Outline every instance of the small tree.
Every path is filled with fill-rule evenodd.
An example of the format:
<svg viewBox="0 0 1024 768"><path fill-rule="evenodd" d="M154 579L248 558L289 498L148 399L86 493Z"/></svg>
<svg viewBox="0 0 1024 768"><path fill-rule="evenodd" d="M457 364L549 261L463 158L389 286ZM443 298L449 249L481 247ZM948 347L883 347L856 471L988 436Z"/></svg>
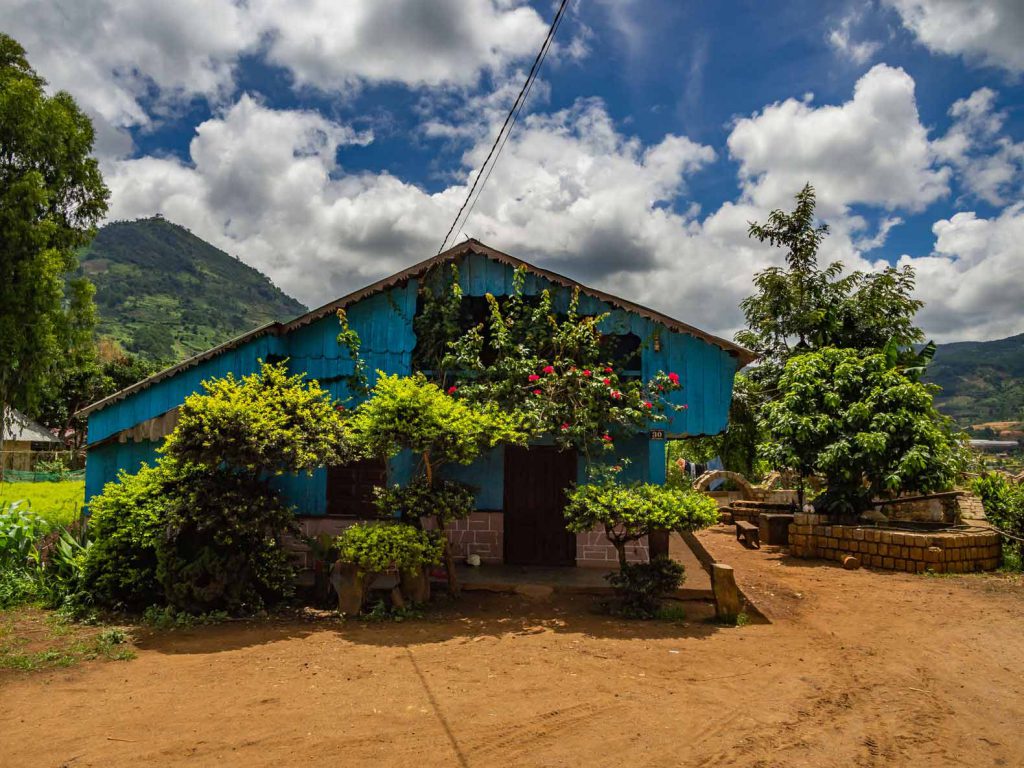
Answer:
<svg viewBox="0 0 1024 768"><path fill-rule="evenodd" d="M804 480L813 473L824 477L828 490L816 503L817 507L855 516L869 507L872 499L883 493L928 492L951 487L964 462L963 446L950 421L938 414L932 403L934 387L923 384L896 368L885 354L846 349L827 349L791 358L780 379L779 396L764 409L764 426L770 439L766 452L774 469L794 469L801 479L799 491L802 508Z"/></svg>
<svg viewBox="0 0 1024 768"><path fill-rule="evenodd" d="M529 435L519 414L502 412L492 404L475 405L457 399L420 374L404 377L378 372L379 377L370 397L354 411L348 423L349 433L354 444L363 455L388 459L407 449L419 458L418 472L403 497L394 499L406 507L405 518L417 524L422 513L427 512L435 518L439 530L443 533L450 522L468 515L473 507L464 503L466 494L457 494L461 500L454 498L452 488L439 477L439 469L448 464L469 465L486 450L504 443L524 445ZM452 554L445 538L445 557L450 591L457 593L458 587Z"/></svg>
<svg viewBox="0 0 1024 768"><path fill-rule="evenodd" d="M576 487L569 492L567 505L564 511L569 532L581 533L601 527L618 553L619 571L606 576L620 596L622 614L632 618L649 618L656 615L662 598L673 591L682 581L684 573L681 565L666 558L654 558L649 563L628 564L626 552L627 545L657 531L674 531L681 534L710 526L718 520L718 507L712 498L691 489L681 489L647 483L621 483L615 478L622 467L596 470L590 483Z"/></svg>
<svg viewBox="0 0 1024 768"><path fill-rule="evenodd" d="M627 566L626 546L656 531L674 531L680 534L708 527L716 522L718 517L717 504L708 495L689 489L678 489L650 483L620 483L616 476L622 467L614 467L609 470L598 470L589 483L578 486L569 492L567 505L564 511L569 532L582 533L601 527L617 552L620 568Z"/></svg>

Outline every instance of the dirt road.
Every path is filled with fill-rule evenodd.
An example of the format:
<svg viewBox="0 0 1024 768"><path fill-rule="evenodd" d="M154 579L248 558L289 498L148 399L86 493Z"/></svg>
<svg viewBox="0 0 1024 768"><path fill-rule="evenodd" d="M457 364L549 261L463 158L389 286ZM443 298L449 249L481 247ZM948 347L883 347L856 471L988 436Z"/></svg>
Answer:
<svg viewBox="0 0 1024 768"><path fill-rule="evenodd" d="M534 602L515 596L467 595L461 604L419 621L371 625L295 621L224 625L141 637L133 662L89 662L67 670L0 675L0 766L32 766L348 766L950 766L1022 766L1024 758L1024 584L1000 577L931 577L844 570L833 565L789 560L777 552L743 550L726 529L701 534L711 551L736 567L739 582L770 621L730 629L707 623L709 608L696 604L684 625L617 621L591 612L591 600L579 597Z"/></svg>

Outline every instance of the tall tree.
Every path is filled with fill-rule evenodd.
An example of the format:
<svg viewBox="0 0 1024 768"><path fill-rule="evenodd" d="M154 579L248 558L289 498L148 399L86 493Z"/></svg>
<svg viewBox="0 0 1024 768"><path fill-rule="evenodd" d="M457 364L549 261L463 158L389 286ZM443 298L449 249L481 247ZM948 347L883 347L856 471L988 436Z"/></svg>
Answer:
<svg viewBox="0 0 1024 768"><path fill-rule="evenodd" d="M879 351L891 342L902 348L924 340L923 332L914 325L914 316L923 303L913 298L914 272L909 266L899 269L892 267L870 273L854 272L844 276L842 262L835 261L822 268L818 260L818 249L828 233L828 226L815 220L816 196L812 186L808 183L796 196L796 206L792 212L773 210L764 224L751 223L748 236L786 250L786 267L770 267L755 276L756 293L741 303L748 327L736 335L737 340L760 355L759 364L748 373L751 380L761 387L763 396L770 398L774 395L784 367L792 356L829 347Z"/></svg>
<svg viewBox="0 0 1024 768"><path fill-rule="evenodd" d="M67 92L46 95L44 82L29 65L23 48L12 38L0 32L0 403L33 411L51 376L62 363L62 334L75 324L66 317L64 276L76 267L76 250L88 242L107 207L108 190L103 183L97 162L91 155L94 138L92 124ZM70 311L79 313L81 300L91 301L80 285L73 290Z"/></svg>

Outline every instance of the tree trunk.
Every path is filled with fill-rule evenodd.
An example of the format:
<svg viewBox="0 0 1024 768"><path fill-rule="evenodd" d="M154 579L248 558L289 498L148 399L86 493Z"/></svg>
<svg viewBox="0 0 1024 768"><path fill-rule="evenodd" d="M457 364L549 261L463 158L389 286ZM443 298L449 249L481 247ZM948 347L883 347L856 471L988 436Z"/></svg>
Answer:
<svg viewBox="0 0 1024 768"><path fill-rule="evenodd" d="M444 522L440 517L436 517L439 531L443 537L444 546L443 555L446 571L448 591L451 596L456 598L460 596L461 590L456 574L454 557L451 551L450 543L447 537Z"/></svg>
<svg viewBox="0 0 1024 768"><path fill-rule="evenodd" d="M614 535L614 533L610 528L606 527L606 536L615 548L618 556L620 570L624 570L627 565L626 549L625 548L626 542L618 537Z"/></svg>

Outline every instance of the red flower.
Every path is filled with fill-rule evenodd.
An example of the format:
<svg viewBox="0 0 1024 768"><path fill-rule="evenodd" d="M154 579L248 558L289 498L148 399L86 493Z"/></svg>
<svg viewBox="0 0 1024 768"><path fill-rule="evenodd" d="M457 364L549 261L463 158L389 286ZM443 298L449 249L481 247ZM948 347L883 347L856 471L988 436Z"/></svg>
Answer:
<svg viewBox="0 0 1024 768"><path fill-rule="evenodd" d="M612 398L617 400L621 399L622 395L621 391L616 390L612 390L610 394Z"/></svg>
<svg viewBox="0 0 1024 768"><path fill-rule="evenodd" d="M530 374L528 377L528 381L533 382L540 380L540 376L536 374Z"/></svg>
<svg viewBox="0 0 1024 768"><path fill-rule="evenodd" d="M545 374L553 374L554 372L554 367L551 365L547 365L541 370Z"/></svg>
<svg viewBox="0 0 1024 768"><path fill-rule="evenodd" d="M644 401L643 403L643 407L647 409L651 409L653 407L652 403L648 401Z"/></svg>
<svg viewBox="0 0 1024 768"><path fill-rule="evenodd" d="M612 441L612 437L608 434L607 433L602 436L602 440L605 442L610 442Z"/></svg>
<svg viewBox="0 0 1024 768"><path fill-rule="evenodd" d="M542 394L542 391L539 389L534 389L531 393L537 396L538 396Z"/></svg>
<svg viewBox="0 0 1024 768"><path fill-rule="evenodd" d="M669 372L668 377L669 381L674 385L678 385L680 380L678 374L673 372Z"/></svg>
<svg viewBox="0 0 1024 768"><path fill-rule="evenodd" d="M609 374L613 373L613 369L610 367L606 367L604 370L604 372Z"/></svg>
<svg viewBox="0 0 1024 768"><path fill-rule="evenodd" d="M567 431L570 429L570 425L567 423L562 423L561 428L562 431Z"/></svg>
<svg viewBox="0 0 1024 768"><path fill-rule="evenodd" d="M681 409L684 410L688 409L688 405L685 405L685 404L681 406Z"/></svg>
<svg viewBox="0 0 1024 768"><path fill-rule="evenodd" d="M458 387L454 385L453 385L448 388L447 393L450 395L454 394L458 391Z"/></svg>
<svg viewBox="0 0 1024 768"><path fill-rule="evenodd" d="M583 376L588 377L592 376L592 372L588 369L584 369L582 372Z"/></svg>
<svg viewBox="0 0 1024 768"><path fill-rule="evenodd" d="M607 386L611 386L611 379L609 378L604 378L603 380L602 378L602 383Z"/></svg>

